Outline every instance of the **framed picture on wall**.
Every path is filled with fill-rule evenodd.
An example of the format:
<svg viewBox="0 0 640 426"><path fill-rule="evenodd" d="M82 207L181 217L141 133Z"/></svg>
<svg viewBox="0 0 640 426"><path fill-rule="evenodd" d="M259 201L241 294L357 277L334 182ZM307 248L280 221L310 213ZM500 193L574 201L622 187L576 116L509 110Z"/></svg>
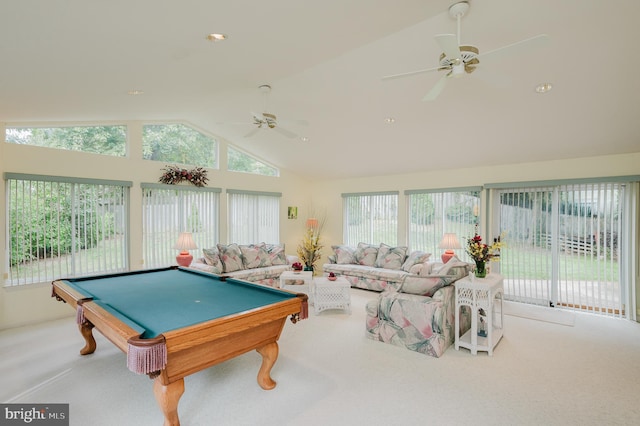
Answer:
<svg viewBox="0 0 640 426"><path fill-rule="evenodd" d="M289 206L288 209L288 219L297 219L298 213L298 208L295 206Z"/></svg>

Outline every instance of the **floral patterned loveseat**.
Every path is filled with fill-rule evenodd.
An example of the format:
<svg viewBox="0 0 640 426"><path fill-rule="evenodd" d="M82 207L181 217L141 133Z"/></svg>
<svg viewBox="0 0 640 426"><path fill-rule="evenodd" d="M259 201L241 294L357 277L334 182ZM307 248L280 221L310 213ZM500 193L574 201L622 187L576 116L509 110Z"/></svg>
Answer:
<svg viewBox="0 0 640 426"><path fill-rule="evenodd" d="M203 257L195 258L189 267L216 274L258 283L274 287L279 287L279 278L283 271L291 270L291 265L300 260L297 256L285 254L284 244L268 244L264 243L244 245L235 244L218 244L210 248L203 249Z"/></svg>
<svg viewBox="0 0 640 426"><path fill-rule="evenodd" d="M411 276L407 277L399 288L389 288L381 293L378 298L368 302L366 306L366 334L369 338L398 346L439 358L455 340L455 281L467 275L471 269L471 265L460 261L454 257L444 265L435 263L429 267L429 273L426 278ZM471 320L471 312L465 305L460 314L460 329L462 334L470 328Z"/></svg>

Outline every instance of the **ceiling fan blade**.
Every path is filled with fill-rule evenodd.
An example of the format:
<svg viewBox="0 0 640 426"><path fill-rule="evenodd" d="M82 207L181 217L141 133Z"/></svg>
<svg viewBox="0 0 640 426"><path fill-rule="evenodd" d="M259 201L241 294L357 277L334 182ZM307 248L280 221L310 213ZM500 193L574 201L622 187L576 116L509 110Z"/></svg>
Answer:
<svg viewBox="0 0 640 426"><path fill-rule="evenodd" d="M448 60L453 60L461 58L461 54L456 35L452 34L440 34L435 36L435 40Z"/></svg>
<svg viewBox="0 0 640 426"><path fill-rule="evenodd" d="M294 133L290 131L280 127L277 126L273 129L277 132L289 138L295 138L297 135Z"/></svg>
<svg viewBox="0 0 640 426"><path fill-rule="evenodd" d="M306 120L301 119L298 119L294 120L278 120L278 123L287 125L295 125L308 126L309 124L310 123Z"/></svg>
<svg viewBox="0 0 640 426"><path fill-rule="evenodd" d="M424 96L423 101L431 101L435 100L444 89L449 78L450 73L449 73L442 76L436 83L428 93Z"/></svg>
<svg viewBox="0 0 640 426"><path fill-rule="evenodd" d="M259 127L256 127L244 136L246 138L250 137L256 134L260 129Z"/></svg>
<svg viewBox="0 0 640 426"><path fill-rule="evenodd" d="M550 42L550 37L544 33L536 36L516 42L512 44L501 47L478 55L481 61L488 57L492 60L499 59L504 56L515 53L522 54L546 45Z"/></svg>
<svg viewBox="0 0 640 426"><path fill-rule="evenodd" d="M391 75L386 76L382 77L382 80L389 80L393 79L406 77L411 76L418 74L423 73L434 71L436 71L443 68L444 67L435 67L433 68L423 69L409 72Z"/></svg>

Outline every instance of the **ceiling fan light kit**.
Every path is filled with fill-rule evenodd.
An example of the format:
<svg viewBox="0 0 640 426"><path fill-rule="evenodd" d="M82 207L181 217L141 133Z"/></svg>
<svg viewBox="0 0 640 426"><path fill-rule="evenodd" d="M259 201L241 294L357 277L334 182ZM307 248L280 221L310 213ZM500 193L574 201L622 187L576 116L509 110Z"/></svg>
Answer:
<svg viewBox="0 0 640 426"><path fill-rule="evenodd" d="M261 129L265 128L272 129L288 138L295 138L298 136L293 132L281 127L278 123L276 115L272 113L268 112L268 97L271 91L271 86L267 84L263 84L258 87L264 98L263 112L260 114L252 113L253 123L256 127L244 136L245 138L253 136ZM307 125L305 121L300 120L299 124Z"/></svg>
<svg viewBox="0 0 640 426"><path fill-rule="evenodd" d="M461 1L450 6L448 12L450 17L457 21L457 34L439 34L434 37L436 42L442 51L439 57L439 66L432 68L423 69L404 73L385 76L381 79L387 80L412 76L433 71L447 71L423 98L424 102L435 100L444 89L448 79L462 77L475 71L480 62L480 58L484 58L490 55L494 55L499 52L503 53L520 49L526 45L531 46L538 46L549 38L544 34L533 37L481 54L478 48L473 45L461 45L461 19L468 11L470 6L468 1Z"/></svg>

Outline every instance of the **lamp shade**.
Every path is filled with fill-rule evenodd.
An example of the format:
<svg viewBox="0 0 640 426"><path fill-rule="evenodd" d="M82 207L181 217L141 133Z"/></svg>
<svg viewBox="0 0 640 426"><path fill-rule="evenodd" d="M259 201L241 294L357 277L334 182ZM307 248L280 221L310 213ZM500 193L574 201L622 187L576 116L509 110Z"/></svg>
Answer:
<svg viewBox="0 0 640 426"><path fill-rule="evenodd" d="M462 248L458 239L455 233L445 233L442 238L440 242L438 247L442 249L460 249Z"/></svg>
<svg viewBox="0 0 640 426"><path fill-rule="evenodd" d="M187 251L190 250L196 249L198 248L193 239L191 232L184 232L180 234L180 235L175 245L174 244L174 249L180 250L180 252L176 258L178 265L183 266L189 266L194 257Z"/></svg>
<svg viewBox="0 0 640 426"><path fill-rule="evenodd" d="M453 249L460 249L462 248L458 239L455 233L445 233L442 238L440 242L438 247L445 250L441 257L443 263L447 262L453 257L455 253L454 253Z"/></svg>
<svg viewBox="0 0 640 426"><path fill-rule="evenodd" d="M316 218L308 218L306 222L306 227L312 229L317 229L319 225L318 219Z"/></svg>

